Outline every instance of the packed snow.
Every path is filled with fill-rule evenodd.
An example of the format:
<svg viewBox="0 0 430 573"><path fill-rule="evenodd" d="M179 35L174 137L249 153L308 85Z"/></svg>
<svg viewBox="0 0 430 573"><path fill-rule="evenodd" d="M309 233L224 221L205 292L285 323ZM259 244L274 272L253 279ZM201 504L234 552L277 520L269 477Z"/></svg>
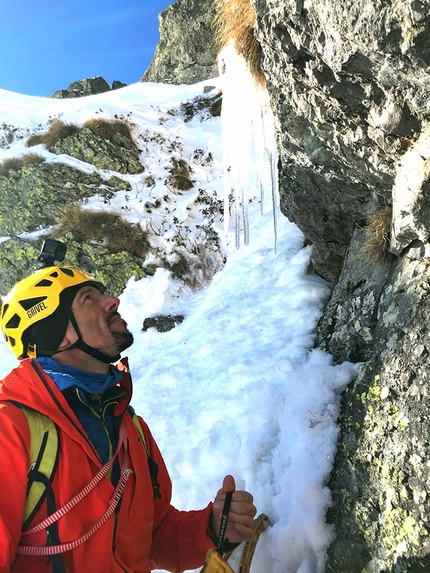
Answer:
<svg viewBox="0 0 430 573"><path fill-rule="evenodd" d="M330 498L327 482L334 458L338 431L337 421L341 392L356 373L356 365L333 365L330 355L313 348L313 332L329 294L328 284L308 270L312 247L303 247L303 236L297 227L277 212L277 245L275 250L271 191L273 177L267 152L258 151L259 168L250 171L254 190L245 197L247 244L235 247L243 227L235 230L233 219L225 233L221 213L209 220L220 236L221 252L226 261L204 287L194 291L163 268L138 281L130 280L121 297L120 309L136 339L128 353L134 384L133 406L147 421L164 456L173 481L173 503L180 509L202 508L216 495L225 474L233 474L238 488L252 492L259 513L266 513L272 525L261 537L251 569L256 573L322 573L333 531L324 521ZM142 151L143 175L120 176L131 183L134 191L118 193L108 205L95 196L84 208L111 209L155 232L151 240L167 252L174 237L185 229L191 244L204 220L196 200L199 188L222 203L224 188L220 119L199 114L187 123L179 112L181 102L202 94L205 85L219 86L219 78L192 86L173 86L140 83L110 93L74 100L55 100L25 96L0 90L0 160L27 152L25 136L45 129L49 119L55 117L81 124L90 117L131 117ZM170 156L177 154L191 163L196 186L188 192L170 193L170 209L152 213L144 206L167 193L165 182ZM141 331L144 318L161 314L185 316L184 321L169 332ZM96 168L68 156L56 156L41 146L33 149L50 161L64 162L90 172ZM5 343L0 343L1 375L13 368L16 361ZM151 173L155 181L152 187L145 186L142 179ZM10 126L16 128L11 143L6 136ZM234 173L242 173L237 164ZM270 190L261 195L261 187ZM254 133L254 144L260 137ZM201 161L202 153L209 161Z"/></svg>

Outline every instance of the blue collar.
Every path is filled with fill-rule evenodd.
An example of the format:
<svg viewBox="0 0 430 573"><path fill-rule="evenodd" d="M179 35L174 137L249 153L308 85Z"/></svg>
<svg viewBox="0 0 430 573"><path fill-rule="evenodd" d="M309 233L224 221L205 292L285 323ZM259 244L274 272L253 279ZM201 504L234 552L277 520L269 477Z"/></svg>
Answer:
<svg viewBox="0 0 430 573"><path fill-rule="evenodd" d="M62 391L69 387L74 386L79 388L91 394L99 394L104 392L108 388L117 385L122 379L122 373L114 366L110 364L108 374L100 374L87 372L71 366L62 366L50 357L41 357L35 359L49 376L53 379L60 391Z"/></svg>

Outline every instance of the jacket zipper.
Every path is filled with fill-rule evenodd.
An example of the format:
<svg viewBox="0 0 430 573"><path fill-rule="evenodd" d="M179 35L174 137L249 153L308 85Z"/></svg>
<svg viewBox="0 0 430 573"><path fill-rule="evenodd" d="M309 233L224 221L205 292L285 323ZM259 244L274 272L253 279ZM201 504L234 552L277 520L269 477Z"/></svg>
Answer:
<svg viewBox="0 0 430 573"><path fill-rule="evenodd" d="M106 424L105 417L105 409L102 411L97 411L95 407L91 406L82 399L78 389L76 389L76 394L80 402L87 408L92 412L92 414L102 422L103 428L107 438L109 447L108 458L109 460L113 454L113 446L109 430ZM102 462L103 464L103 459ZM109 474L110 476L110 471Z"/></svg>
<svg viewBox="0 0 430 573"><path fill-rule="evenodd" d="M115 559L115 560L121 569L126 573L128 573L127 569L124 568L119 562L116 555L116 536L118 521L118 516L120 508L122 502L122 498L118 505L115 509L114 516L114 527L113 531L112 548L112 552Z"/></svg>

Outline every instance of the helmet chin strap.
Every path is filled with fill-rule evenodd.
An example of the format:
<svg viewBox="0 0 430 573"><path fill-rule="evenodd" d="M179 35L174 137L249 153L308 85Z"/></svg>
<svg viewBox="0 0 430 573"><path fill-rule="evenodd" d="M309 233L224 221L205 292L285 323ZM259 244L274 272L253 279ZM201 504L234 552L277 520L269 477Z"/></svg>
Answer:
<svg viewBox="0 0 430 573"><path fill-rule="evenodd" d="M70 312L70 320L75 330L79 339L66 349L71 350L76 348L81 350L92 357L104 363L110 364L119 360L120 358L120 354L113 357L109 356L90 346L83 341L81 335L80 331L75 318L72 312Z"/></svg>

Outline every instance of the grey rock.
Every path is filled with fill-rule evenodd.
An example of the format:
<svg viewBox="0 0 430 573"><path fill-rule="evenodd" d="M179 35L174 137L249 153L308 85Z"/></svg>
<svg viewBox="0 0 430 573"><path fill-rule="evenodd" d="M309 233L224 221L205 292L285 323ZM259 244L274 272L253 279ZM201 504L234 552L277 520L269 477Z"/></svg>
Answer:
<svg viewBox="0 0 430 573"><path fill-rule="evenodd" d="M144 168L140 161L140 152L136 145L126 137L116 134L114 138L110 140L102 138L96 134L89 128L84 126L78 133L67 137L61 140L51 147L50 150L55 153L60 154L64 153L81 160L93 164L97 169L113 170L119 173L127 173L134 174L143 172Z"/></svg>
<svg viewBox="0 0 430 573"><path fill-rule="evenodd" d="M283 212L300 227L314 246L314 264L319 273L333 281L339 276L344 256L356 223L360 224L381 207L391 203L391 189L397 174L397 164L409 143L415 139L429 113L428 97L429 81L425 68L430 57L428 4L361 0L338 3L332 0L327 3L317 0L304 6L298 2L252 0L257 12L257 37L262 47L262 66L279 128L278 133L281 169L280 179L282 190L281 204ZM420 15L418 20L411 17L411 10Z"/></svg>
<svg viewBox="0 0 430 573"><path fill-rule="evenodd" d="M362 251L367 237L364 231L357 228L349 245L342 271L323 316L320 320L316 332L316 345L332 354L336 362L350 361L355 362L364 362L373 358L375 350L374 332L378 322L378 311L380 298L386 282L390 276L397 259L393 255L382 258L371 258Z"/></svg>
<svg viewBox="0 0 430 573"><path fill-rule="evenodd" d="M156 328L158 332L167 332L171 330L178 324L182 323L185 318L181 315L168 315L166 316L158 316L145 318L143 325L142 331L146 332L150 328Z"/></svg>
<svg viewBox="0 0 430 573"><path fill-rule="evenodd" d="M118 80L114 80L112 83L111 89L114 90L119 89L125 87L127 87L128 84L126 84Z"/></svg>
<svg viewBox="0 0 430 573"><path fill-rule="evenodd" d="M430 11L428 2L391 0L316 0L312 2L251 0L257 11L256 33L262 48L262 65L276 119L280 161L281 207L287 217L297 223L313 246L313 269L332 282L333 292L316 331L316 344L333 355L335 362L347 360L363 362L360 377L349 385L342 397L339 446L329 485L334 499L327 518L335 527L335 538L328 551L327 573L398 573L430 570L430 472L428 467L430 436L428 391L430 364L430 241L430 145L429 118ZM371 231L370 218L382 209L393 206L388 241L390 252L379 255L364 254Z"/></svg>
<svg viewBox="0 0 430 573"><path fill-rule="evenodd" d="M336 524L337 537L330 549L327 571L409 571L427 570L430 563L429 556L430 501L427 494L430 481L430 471L427 464L430 453L430 435L428 399L428 375L430 364L430 337L428 325L429 308L428 285L430 278L429 258L421 258L419 250L413 249L399 260L386 279L379 299L373 308L376 324L372 331L373 354L363 367L359 379L350 385L343 397L341 420L341 439L330 484L333 494L333 506L329 512L329 520Z"/></svg>
<svg viewBox="0 0 430 573"><path fill-rule="evenodd" d="M396 178L393 188L393 224L390 250L395 254L399 254L415 240L427 243L429 235L430 205L428 198L430 187L430 127L427 127L421 134L417 141L404 154L398 164Z"/></svg>
<svg viewBox="0 0 430 573"><path fill-rule="evenodd" d="M113 81L112 87L100 76L95 76L97 77L89 78L71 83L66 89L57 90L51 97L56 99L77 98L103 93L126 86L127 85L117 80Z"/></svg>
<svg viewBox="0 0 430 573"><path fill-rule="evenodd" d="M159 15L159 22L160 38L152 61L140 81L150 82L180 84L192 84L218 75L216 62L217 52L214 41L213 21L215 13L215 0L178 0Z"/></svg>
<svg viewBox="0 0 430 573"><path fill-rule="evenodd" d="M41 164L25 167L17 171L11 171L6 177L0 177L0 194L2 198L0 205L0 232L2 236L15 235L35 230L41 226L46 227L54 224L58 215L64 206L96 194L99 187L103 182L101 178L97 173L87 174L81 171L60 163Z"/></svg>

